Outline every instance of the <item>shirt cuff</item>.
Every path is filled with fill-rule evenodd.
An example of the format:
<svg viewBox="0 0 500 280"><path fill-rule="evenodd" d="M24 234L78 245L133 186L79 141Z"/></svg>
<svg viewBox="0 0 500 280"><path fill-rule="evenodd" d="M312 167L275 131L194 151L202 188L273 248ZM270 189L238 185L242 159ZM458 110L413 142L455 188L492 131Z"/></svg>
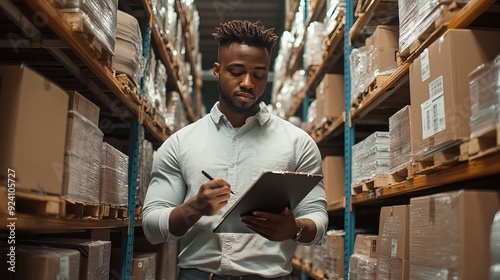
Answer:
<svg viewBox="0 0 500 280"><path fill-rule="evenodd" d="M298 241L296 242L300 245L319 245L323 242L323 237L326 233L326 229L328 222L327 217L325 222L325 217L322 216L324 215L319 215L311 213L300 217L295 218L298 219L309 219L313 221L315 223L316 227L316 234L314 238L309 242L302 242Z"/></svg>

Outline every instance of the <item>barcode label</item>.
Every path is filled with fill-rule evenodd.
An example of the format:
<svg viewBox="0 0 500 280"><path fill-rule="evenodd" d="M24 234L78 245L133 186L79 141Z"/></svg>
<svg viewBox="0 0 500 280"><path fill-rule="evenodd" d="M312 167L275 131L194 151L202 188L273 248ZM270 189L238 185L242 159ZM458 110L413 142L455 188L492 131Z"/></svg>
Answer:
<svg viewBox="0 0 500 280"><path fill-rule="evenodd" d="M442 95L440 96L439 96L433 100L433 112L434 130L434 134L444 130L445 128L445 111L444 96Z"/></svg>
<svg viewBox="0 0 500 280"><path fill-rule="evenodd" d="M60 268L59 275L57 275L57 280L69 280L69 256L67 255L60 257Z"/></svg>
<svg viewBox="0 0 500 280"><path fill-rule="evenodd" d="M430 98L432 99L436 97L438 97L443 94L443 80L442 76L439 76L438 78L430 83L429 84L429 88Z"/></svg>
<svg viewBox="0 0 500 280"><path fill-rule="evenodd" d="M421 65L421 75L422 81L424 81L430 77L430 66L429 62L428 49L426 48L422 53L420 57Z"/></svg>
<svg viewBox="0 0 500 280"><path fill-rule="evenodd" d="M396 258L397 252L397 241L396 239L392 239L391 246L391 258Z"/></svg>
<svg viewBox="0 0 500 280"><path fill-rule="evenodd" d="M442 79L437 79L441 82L436 82L433 86L429 85L431 98L423 103L422 103L421 107L422 117L422 134L423 140L437 133L442 131L446 128L445 109L443 90L442 83Z"/></svg>
<svg viewBox="0 0 500 280"><path fill-rule="evenodd" d="M422 139L425 139L431 136L433 133L432 112L431 113L432 105L431 100L428 100L421 104L422 118Z"/></svg>

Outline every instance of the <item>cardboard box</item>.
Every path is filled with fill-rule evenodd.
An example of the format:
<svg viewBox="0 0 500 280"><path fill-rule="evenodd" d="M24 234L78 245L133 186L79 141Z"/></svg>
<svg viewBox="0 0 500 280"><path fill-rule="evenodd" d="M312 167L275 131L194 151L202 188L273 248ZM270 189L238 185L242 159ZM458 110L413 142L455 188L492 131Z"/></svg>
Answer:
<svg viewBox="0 0 500 280"><path fill-rule="evenodd" d="M344 75L336 74L326 74L323 79L323 91L322 102L318 102L317 106L323 106L324 117L341 117L344 110Z"/></svg>
<svg viewBox="0 0 500 280"><path fill-rule="evenodd" d="M0 138L0 169L5 171L0 174L0 184L7 185L7 172L9 168L15 171L16 190L21 191L29 191L60 195L62 190L62 179L68 106L68 97L67 93L54 84L23 64L21 65L0 67L0 130L3 134Z"/></svg>
<svg viewBox="0 0 500 280"><path fill-rule="evenodd" d="M77 92L75 91L68 91L69 99L69 110L73 110L78 112L81 114L97 127L99 124L99 120L100 108Z"/></svg>
<svg viewBox="0 0 500 280"><path fill-rule="evenodd" d="M458 143L462 140L469 140L470 130L469 120L470 116L470 106L469 73L481 64L491 61L500 51L500 32L472 30L459 30L453 29L447 31L444 35L428 47L410 66L410 95L412 107L410 114L412 137L412 152L416 159L424 157L444 147Z"/></svg>
<svg viewBox="0 0 500 280"><path fill-rule="evenodd" d="M397 59L397 55L399 48L398 42L399 38L399 26L378 25L375 30L372 36L368 37L365 41L365 45L369 48L371 48L371 54L368 58L368 73L374 75L373 77L380 75L385 75L389 74L398 67Z"/></svg>
<svg viewBox="0 0 500 280"><path fill-rule="evenodd" d="M379 242L378 246L379 256L381 255L393 258L402 259L409 259L410 255L409 244L409 205L399 205L395 206L381 207L379 230Z"/></svg>
<svg viewBox="0 0 500 280"><path fill-rule="evenodd" d="M410 256L409 243L409 224L410 220L409 215L409 205L400 205L396 206L381 207L379 230L378 259L377 266L377 279L409 279L409 260Z"/></svg>
<svg viewBox="0 0 500 280"><path fill-rule="evenodd" d="M153 245L148 241L147 241L145 237L137 234L134 238L134 251L151 252L155 252L157 256L156 275L156 279L163 280L176 279L178 272L177 261L178 259L179 241L174 241L164 242L159 244Z"/></svg>
<svg viewBox="0 0 500 280"><path fill-rule="evenodd" d="M394 114L389 119L389 135L390 143L389 170L389 174L396 172L408 167L408 164L412 161L411 146L411 142L412 136L411 136L410 113L410 106L407 105Z"/></svg>
<svg viewBox="0 0 500 280"><path fill-rule="evenodd" d="M108 280L109 278L111 247L111 241L90 240L82 239L56 238L46 238L48 239L30 240L25 241L28 243L60 248L74 250L80 253L80 269L79 280Z"/></svg>
<svg viewBox="0 0 500 280"><path fill-rule="evenodd" d="M131 279L134 280L151 280L156 278L155 274L156 270L156 259L157 261L156 253L138 252L134 252L132 260Z"/></svg>
<svg viewBox="0 0 500 280"><path fill-rule="evenodd" d="M377 235L361 234L357 234L355 239L354 250L353 254L357 254L365 256L376 259L378 254L378 242L379 236Z"/></svg>
<svg viewBox="0 0 500 280"><path fill-rule="evenodd" d="M483 190L463 190L459 191L447 192L428 196L412 198L410 202L410 279L433 279L439 273L446 273L449 279L488 279L490 262L489 241L492 221L496 213L500 208L500 192Z"/></svg>
<svg viewBox="0 0 500 280"><path fill-rule="evenodd" d="M388 257L384 256L380 256L378 260L377 267L377 273L376 279L391 280L409 280L410 271L410 260L393 258Z"/></svg>
<svg viewBox="0 0 500 280"><path fill-rule="evenodd" d="M344 237L337 235L326 235L327 250L325 260L325 274L327 277L327 279L333 279L344 278Z"/></svg>
<svg viewBox="0 0 500 280"><path fill-rule="evenodd" d="M128 202L128 156L107 143L103 141L102 145L101 160L100 178L99 203L117 206L126 206Z"/></svg>
<svg viewBox="0 0 500 280"><path fill-rule="evenodd" d="M2 273L2 279L32 279L43 280L66 279L79 279L80 257L80 253L75 250L66 249L43 246L36 246L16 245L15 250L15 273L8 271ZM4 262L9 252L6 247L0 247L0 261Z"/></svg>
<svg viewBox="0 0 500 280"><path fill-rule="evenodd" d="M345 175L344 168L345 168L343 156L326 156L323 160L324 185L326 196L327 204L331 204L337 202L345 196Z"/></svg>
<svg viewBox="0 0 500 280"><path fill-rule="evenodd" d="M100 173L101 167L100 163L101 157L103 134L99 128L77 111L71 110L68 113L68 120L63 177L63 189L62 196L70 200L98 205L99 203Z"/></svg>

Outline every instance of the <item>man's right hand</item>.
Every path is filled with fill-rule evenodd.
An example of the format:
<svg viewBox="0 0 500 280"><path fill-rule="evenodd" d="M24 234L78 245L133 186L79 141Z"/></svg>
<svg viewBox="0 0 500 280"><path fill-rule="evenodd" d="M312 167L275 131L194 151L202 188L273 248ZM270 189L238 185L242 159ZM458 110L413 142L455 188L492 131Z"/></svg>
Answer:
<svg viewBox="0 0 500 280"><path fill-rule="evenodd" d="M203 183L199 189L198 193L191 202L191 200L188 201L194 209L198 210L201 215L205 215L210 216L215 214L221 209L226 206L230 197L230 193L231 189L228 183L222 179L216 178L216 179Z"/></svg>
<svg viewBox="0 0 500 280"><path fill-rule="evenodd" d="M216 178L216 179L205 182L200 187L197 195L189 199L189 200L172 210L169 221L170 232L176 236L182 236L203 216L210 216L215 214L227 204L231 193L230 185L222 179Z"/></svg>

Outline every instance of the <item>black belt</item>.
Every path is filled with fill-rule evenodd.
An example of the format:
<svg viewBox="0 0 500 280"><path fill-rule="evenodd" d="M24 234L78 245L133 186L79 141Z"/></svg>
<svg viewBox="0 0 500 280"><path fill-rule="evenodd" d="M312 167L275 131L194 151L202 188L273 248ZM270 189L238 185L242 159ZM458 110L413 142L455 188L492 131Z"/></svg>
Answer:
<svg viewBox="0 0 500 280"><path fill-rule="evenodd" d="M179 279L197 279L201 280L205 279L210 280L263 280L267 279L282 280L287 280L291 279L290 276L285 276L273 278L267 278L255 275L235 276L228 276L218 275L200 270L196 269L185 269L181 268L179 274ZM190 278L182 278L182 276L192 277Z"/></svg>

